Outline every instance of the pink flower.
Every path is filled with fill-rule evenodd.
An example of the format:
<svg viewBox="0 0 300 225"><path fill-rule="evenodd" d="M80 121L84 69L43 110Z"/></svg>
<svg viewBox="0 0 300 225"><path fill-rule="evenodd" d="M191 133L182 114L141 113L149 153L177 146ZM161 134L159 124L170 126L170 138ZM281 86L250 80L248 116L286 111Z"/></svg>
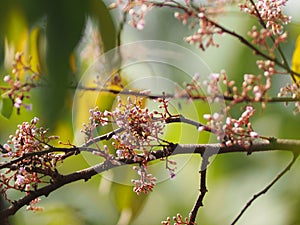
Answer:
<svg viewBox="0 0 300 225"><path fill-rule="evenodd" d="M25 182L25 177L21 175L19 175L18 173L17 178L15 182L15 185L18 186L20 186L24 184Z"/></svg>

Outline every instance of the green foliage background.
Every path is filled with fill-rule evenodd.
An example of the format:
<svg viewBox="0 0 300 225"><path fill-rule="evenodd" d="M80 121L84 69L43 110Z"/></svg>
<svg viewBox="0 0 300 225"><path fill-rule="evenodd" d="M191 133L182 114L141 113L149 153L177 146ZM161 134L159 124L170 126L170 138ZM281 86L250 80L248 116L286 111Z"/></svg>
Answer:
<svg viewBox="0 0 300 225"><path fill-rule="evenodd" d="M65 89L66 85L78 80L93 59L85 60L80 58L80 46L89 17L95 26L87 25L99 31L102 42L102 50L106 51L115 47L119 15L114 10L111 15L104 3L98 0L75 0L71 1L59 0L46 1L36 0L2 0L0 4L0 53L1 79L10 72L13 54L17 51L23 51L28 56L32 54L35 65L39 63L48 80L55 88L33 90L33 111L27 112L23 109L20 116L14 111L9 119L0 118L0 141L4 144L9 134L14 133L17 124L29 120L34 116L39 117L43 126L49 127L51 133L60 135L64 141L73 140L72 117L72 105L74 90ZM172 216L179 212L187 217L198 193L198 173L200 156L173 157L182 167L174 180L166 180L158 184L154 191L147 197L134 195L131 186L113 184L99 175L86 182L79 182L68 185L50 194L48 198L42 197L41 206L45 207L45 211L41 213L26 212L23 208L11 219L11 224L28 224L51 225L66 224L79 225L114 224L125 225L158 224L168 216ZM267 184L286 165L291 157L285 153L275 152L248 156L240 154L233 154L216 157L209 168L208 177L208 193L205 199L205 207L199 211L198 223L205 225L229 224L251 196ZM204 52L183 42L183 37L192 32L173 18L173 11L166 9L160 9L151 11L147 17L145 30L139 31L125 25L122 37L124 43L140 40L163 40L173 42L190 49L201 56L215 73L225 68L230 78L242 83L244 73L258 73L252 52L234 39L226 36L216 39L222 47L209 49ZM241 220L239 224L300 224L298 217L300 203L299 188L299 162L293 168L268 194L257 201ZM291 108L278 103L268 105L266 109L257 109L256 116L253 122L255 129L262 135L300 139L299 127L300 117L292 115ZM233 12L221 17L218 21L244 35L255 22L251 18L231 9ZM66 173L89 166L84 158L80 155L65 161L59 170ZM283 49L290 60L296 37L299 33L299 24L296 20L287 27L290 37ZM278 76L272 90L275 95L281 86L290 81L288 77ZM153 169L153 174L165 173L163 163ZM192 144L195 140L192 135L183 137L182 142ZM176 138L177 129L173 128L168 131L171 138ZM207 135L199 138L198 142L207 142ZM72 68L71 57L75 57L76 69ZM241 110L237 107L234 113L237 117ZM184 111L187 117L191 116L188 109ZM195 131L185 128L188 134Z"/></svg>

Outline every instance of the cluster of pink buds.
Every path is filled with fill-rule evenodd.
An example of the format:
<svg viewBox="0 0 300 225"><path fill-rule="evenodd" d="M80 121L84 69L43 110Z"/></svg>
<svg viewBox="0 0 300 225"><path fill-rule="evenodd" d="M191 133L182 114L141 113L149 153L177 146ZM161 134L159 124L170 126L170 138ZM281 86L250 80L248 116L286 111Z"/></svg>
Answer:
<svg viewBox="0 0 300 225"><path fill-rule="evenodd" d="M15 180L14 187L16 189L23 189L26 191L30 191L32 186L36 186L34 185L37 184L41 182L41 181L38 177L36 172L32 173L28 172L28 168L20 167L18 171L15 176Z"/></svg>
<svg viewBox="0 0 300 225"><path fill-rule="evenodd" d="M80 131L86 135L87 140L89 140L91 138L92 138L93 131L99 126L106 126L108 123L109 122L108 117L109 115L110 117L111 113L107 111L103 112L99 111L99 109L97 106L93 109L90 109L89 111L90 115L89 119L89 123L87 124L84 123L83 126L84 128L80 130Z"/></svg>
<svg viewBox="0 0 300 225"><path fill-rule="evenodd" d="M148 11L150 11L152 7L152 4L147 2L148 1L140 0L126 1L126 3L125 3L121 0L117 1L119 2L113 3L110 5L110 9L111 8L121 7L124 12L128 13L131 18L130 17L129 24L131 25L135 28L139 30L140 30L144 29L145 23L145 17Z"/></svg>
<svg viewBox="0 0 300 225"><path fill-rule="evenodd" d="M159 140L159 136L162 135L165 124L165 118L163 117L163 113L156 111L150 111L147 107L143 107L143 100L139 98L133 100L129 97L125 104L121 98L118 98L118 103L116 108L112 112L107 111L103 112L99 111L98 107L90 110L89 124L83 124L84 128L80 131L86 135L89 141L93 137L92 132L99 126L105 126L110 123L117 124L115 125L123 131L121 132L117 132L112 136L115 140L114 146L117 150L116 154L120 157L126 157L133 154L133 150L141 149L143 151Z"/></svg>
<svg viewBox="0 0 300 225"><path fill-rule="evenodd" d="M223 127L224 127L224 123L225 117L223 113L218 113L216 112L212 114L205 114L204 113L203 118L208 121L207 122L206 127L209 127L213 133L217 136L217 138L221 143L224 139L224 137L225 133ZM203 126L201 128L200 126L198 130L199 132L203 131Z"/></svg>
<svg viewBox="0 0 300 225"><path fill-rule="evenodd" d="M299 91L299 86L297 84L293 83L294 84L288 84L285 86L281 88L280 87L280 92L278 93L278 97L291 97L295 99L299 97L300 89ZM300 101L296 101L294 104L294 111L293 109L294 114L300 113ZM288 102L285 104L288 105Z"/></svg>
<svg viewBox="0 0 300 225"><path fill-rule="evenodd" d="M263 70L264 71L264 75L267 76L274 75L276 72L275 67L275 63L273 61L267 60L266 61L262 60L259 60L255 63L257 63L259 69Z"/></svg>
<svg viewBox="0 0 300 225"><path fill-rule="evenodd" d="M239 144L237 145L247 146L251 145L253 140L259 138L259 135L253 130L252 125L250 121L250 117L253 116L255 109L251 106L247 106L245 111L242 114L239 119L235 119L230 117L226 117L226 121L224 122L225 117L223 114L215 113L213 115L207 114L204 115L204 119L208 120L207 127L210 127L212 131L217 137L219 141L224 143L225 145L229 146L233 144Z"/></svg>
<svg viewBox="0 0 300 225"><path fill-rule="evenodd" d="M271 87L272 80L271 79L273 74L276 72L274 66L274 62L268 60L264 61L261 60L257 62L259 69L264 70L264 76L260 75L246 74L244 76L244 80L242 84L242 91L236 86L234 81L229 80L225 71L221 71L221 74L213 73L209 75L209 79L205 80L201 82L199 75L195 75L190 83L186 84L186 92L190 98L195 99L201 99L205 100L210 103L219 102L223 101L228 99L232 101L228 108L230 108L234 105L245 100L250 101L256 102L260 102L265 103L261 100L266 96L268 91ZM200 87L206 87L205 93L206 95L205 97ZM221 91L224 85L226 91Z"/></svg>
<svg viewBox="0 0 300 225"><path fill-rule="evenodd" d="M253 116L253 115L255 111L253 107L251 106L247 106L245 111L242 114L239 119L235 119L228 117L226 118L226 122L223 128L225 136L224 137L225 145L229 146L233 144L236 144L244 146L248 146L252 144L253 140L257 139L259 137L258 133L253 130L251 122L249 121L251 116Z"/></svg>
<svg viewBox="0 0 300 225"><path fill-rule="evenodd" d="M27 194L37 189L39 184L44 183L49 183L52 176L56 176L56 170L57 162L62 160L60 155L50 151L46 152L51 149L49 142L59 139L58 137L48 135L48 131L46 129L36 126L39 120L35 117L29 122L24 122L19 126L14 135L10 135L8 142L2 146L2 158L9 158L9 162L4 162L0 163L1 168L0 179L0 187L1 193L5 196L6 200L11 201L8 196L8 190L15 190L24 192ZM35 205L40 199L34 199L26 209L37 211L41 209Z"/></svg>
<svg viewBox="0 0 300 225"><path fill-rule="evenodd" d="M122 149L123 146L126 149L144 149L150 146L153 142L157 141L162 133L165 126L165 122L160 113L156 111L151 111L146 107L141 106L143 103L141 99L136 99L135 101L128 97L127 103L123 103L121 99L117 100L119 101L117 108L111 114L112 119L116 124L119 128L123 128L126 132L119 133L114 135L114 138Z"/></svg>
<svg viewBox="0 0 300 225"><path fill-rule="evenodd" d="M252 91L252 92L254 96L254 101L255 101L259 102L265 96L267 92L271 87L271 78L268 74L268 76L266 76L266 81L264 84L262 81L262 76L260 75L256 76L256 75L249 74L245 74L244 76L243 89L243 94L246 95L248 91Z"/></svg>
<svg viewBox="0 0 300 225"><path fill-rule="evenodd" d="M190 224L188 218L183 218L181 214L178 213L177 215L172 218L174 222L171 222L171 218L169 216L166 221L162 221L161 224L166 225L172 225L170 224L177 225L182 225L186 224L186 225Z"/></svg>
<svg viewBox="0 0 300 225"><path fill-rule="evenodd" d="M233 86L234 84L234 82L232 82L228 81L225 71L220 74L216 73L213 73L209 75L209 79L204 81L203 82L204 87L206 87L207 97L208 102L212 103L215 102L219 102L223 100L223 95L222 91L220 87L220 84L224 84L229 88Z"/></svg>
<svg viewBox="0 0 300 225"><path fill-rule="evenodd" d="M255 26L253 26L251 31L248 32L248 34L252 39L252 43L257 45L262 49L267 50L270 54L274 54L274 52L280 43L285 42L286 42L287 38L287 32L282 33L275 36L272 46L269 45L268 41L267 41L269 37L273 36L273 32L271 30L263 28L260 30Z"/></svg>
<svg viewBox="0 0 300 225"><path fill-rule="evenodd" d="M10 135L9 139L6 144L2 145L8 152L1 156L5 157L9 157L13 158L22 156L24 154L34 152L38 152L50 147L46 144L51 141L56 140L60 137L56 136L49 136L47 130L42 127L37 126L39 119L35 117L29 122L23 122L20 126L19 124L17 129L14 135Z"/></svg>
<svg viewBox="0 0 300 225"><path fill-rule="evenodd" d="M265 23L266 28L270 29L275 34L282 34L283 30L283 24L287 24L291 21L291 17L286 15L282 13L282 7L286 5L287 1L288 0L258 0L254 5L253 2L255 1L246 0L246 2L240 5L241 10L245 12L255 16L261 20Z"/></svg>
<svg viewBox="0 0 300 225"><path fill-rule="evenodd" d="M183 13L175 12L174 15L175 18L182 22L183 25L187 25L189 22L190 17L189 13Z"/></svg>
<svg viewBox="0 0 300 225"><path fill-rule="evenodd" d="M248 32L248 35L252 38L252 42L257 45L258 45L263 49L268 49L267 37L268 38L272 36L272 31L267 29L263 28L260 30L255 26L253 26L251 30L251 31Z"/></svg>
<svg viewBox="0 0 300 225"><path fill-rule="evenodd" d="M134 189L133 189L138 195L142 193L147 194L152 191L155 185L155 183L157 179L150 174L147 173L147 166L144 164L138 167L136 166L135 165L134 170L136 170L140 178L139 180L135 180L133 179L132 181L134 185Z"/></svg>
<svg viewBox="0 0 300 225"><path fill-rule="evenodd" d="M225 96L230 94L226 90L224 94L221 87L222 84L225 85L227 90L231 89L235 83L236 82L228 80L225 70L220 73L221 74L215 73L210 74L207 80L205 80L201 81L201 77L199 74L195 74L192 79L193 80L189 83L185 84L185 93L192 99L201 99L210 103L214 103L215 102L219 103L223 101ZM182 95L179 92L178 96ZM205 87L205 89L202 88Z"/></svg>
<svg viewBox="0 0 300 225"><path fill-rule="evenodd" d="M44 208L42 207L37 206L36 204L40 202L41 199L39 198L35 198L37 199L32 200L28 206L27 205L26 210L30 210L35 212L42 211L43 211Z"/></svg>
<svg viewBox="0 0 300 225"><path fill-rule="evenodd" d="M215 26L215 25L212 21L208 20L206 16L204 11L198 13L196 19L198 22L198 27L199 27L195 33L185 38L185 41L191 44L197 44L200 49L204 50L209 47L212 46L218 47L219 45L214 41L214 37L216 34L220 34L219 35L223 33L221 29ZM183 23L186 23L187 20L185 15L181 15L177 13L175 13L175 17L182 20ZM194 27L196 23L192 22L192 27Z"/></svg>
<svg viewBox="0 0 300 225"><path fill-rule="evenodd" d="M29 104L24 103L24 100L31 97L27 94L32 88L36 87L36 81L39 76L39 73L33 70L30 63L31 59L24 63L24 58L22 53L16 53L12 71L13 76L9 75L4 76L3 81L9 85L9 87L2 87L1 90L4 91L4 96L7 96L12 101L15 108L17 108L19 114L19 112L21 107L25 107L27 110L31 110L32 106Z"/></svg>

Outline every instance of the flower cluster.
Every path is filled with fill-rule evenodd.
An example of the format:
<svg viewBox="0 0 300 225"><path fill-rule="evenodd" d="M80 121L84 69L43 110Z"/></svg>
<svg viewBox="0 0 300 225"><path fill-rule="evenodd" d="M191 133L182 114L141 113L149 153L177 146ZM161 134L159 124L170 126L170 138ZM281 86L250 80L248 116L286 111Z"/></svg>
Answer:
<svg viewBox="0 0 300 225"><path fill-rule="evenodd" d="M291 97L295 99L298 97L300 92L299 87L297 84L293 83L294 84L288 84L280 89L280 92L278 93L278 97ZM300 102L298 101L297 100L294 104L294 114L300 113ZM288 102L285 104L288 105Z"/></svg>
<svg viewBox="0 0 300 225"><path fill-rule="evenodd" d="M48 135L48 131L41 127L37 127L38 118L34 118L29 122L24 122L19 126L14 135L11 135L7 143L2 146L2 158L9 158L9 162L2 162L0 165L3 171L0 175L0 185L1 193L5 196L8 201L11 201L7 195L7 190L16 190L24 192L27 194L37 189L39 184L51 182L51 178L47 179L46 177L54 178L57 174L56 169L57 162L61 160L60 155L46 151L50 149L49 142L59 138L56 136L52 136ZM40 208L34 205L40 200L34 199L28 207L28 210L40 210ZM12 164L12 160L15 162Z"/></svg>
<svg viewBox="0 0 300 225"><path fill-rule="evenodd" d="M138 195L142 193L146 194L152 191L155 185L156 179L156 178L152 176L152 174L147 173L147 166L144 162L141 166L136 166L132 169L136 170L138 175L139 175L140 179L138 180L133 179L132 181L134 185L134 187L133 189Z"/></svg>
<svg viewBox="0 0 300 225"><path fill-rule="evenodd" d="M129 24L133 26L135 28L139 30L140 30L144 29L145 23L145 17L148 11L150 11L152 7L152 3L150 3L144 0L139 0L127 1L125 4L122 0L118 0L118 2L113 3L110 5L110 9L111 8L121 7L124 12L128 13L130 17Z"/></svg>
<svg viewBox="0 0 300 225"><path fill-rule="evenodd" d="M278 46L281 43L286 42L287 38L287 32L286 32L276 35L272 46L269 46L269 44L267 41L268 38L272 36L273 38L273 33L271 30L263 28L260 30L255 26L253 26L251 30L251 31L248 32L248 34L252 39L252 43L257 45L261 47L259 48L266 50L271 54L273 55L275 50Z"/></svg>
<svg viewBox="0 0 300 225"><path fill-rule="evenodd" d="M84 123L83 125L83 129L79 130L86 135L86 141L87 141L92 138L93 132L98 126L104 126L108 124L108 117L110 113L110 112L107 111L103 112L99 111L99 108L97 107L93 108L95 109L90 109L89 112L90 113L89 122L88 124Z"/></svg>
<svg viewBox="0 0 300 225"><path fill-rule="evenodd" d="M39 211L43 211L44 208L42 207L37 206L36 204L40 202L41 199L39 198L35 198L37 199L32 200L26 208L26 210L34 211L35 212Z"/></svg>
<svg viewBox="0 0 300 225"><path fill-rule="evenodd" d="M166 160L166 168L169 172L171 180L172 179L174 179L176 175L175 172L176 168L177 170L176 165L177 165L176 161L172 160L167 157L165 160Z"/></svg>
<svg viewBox="0 0 300 225"><path fill-rule="evenodd" d="M203 83L204 87L206 87L206 91L208 95L207 98L208 103L219 102L223 100L223 96L222 91L220 87L220 84L224 84L227 88L227 89L232 87L234 84L234 82L230 81L228 81L226 74L223 70L220 74L216 73L213 73L209 75L208 80L204 80Z"/></svg>
<svg viewBox="0 0 300 225"><path fill-rule="evenodd" d="M252 1L246 0L246 2L240 5L241 10L257 17L265 23L266 28L271 29L274 34L281 34L283 31L283 24L287 24L291 21L291 17L286 15L282 13L282 7L286 5L287 0L258 0L253 6Z"/></svg>
<svg viewBox="0 0 300 225"><path fill-rule="evenodd" d="M249 121L251 116L252 117L255 111L253 107L251 106L247 106L245 110L242 114L239 119L235 119L228 117L226 118L226 122L223 128L224 128L224 132L225 136L224 135L225 144L228 146L234 144L236 144L244 146L248 146L252 144L253 140L257 139L259 137L258 133L254 131L252 125L250 121Z"/></svg>
<svg viewBox="0 0 300 225"><path fill-rule="evenodd" d="M233 99L231 105L233 105L240 102L246 101L257 102L261 102L263 108L264 107L266 106L264 99L267 97L267 94L271 87L272 83L272 76L276 73L275 66L274 62L268 60L266 61L258 60L257 63L258 67L264 71L263 75L245 74L244 76L244 80L242 84L242 88L240 92L236 86L232 87Z"/></svg>
<svg viewBox="0 0 300 225"><path fill-rule="evenodd" d="M191 44L197 44L200 49L204 50L210 46L214 46L218 47L219 46L214 40L214 35L223 33L221 29L215 26L215 24L207 18L205 12L205 8L200 8L198 13L196 17L195 15L194 21L191 21L190 27L193 28L198 24L198 28L199 27L195 33L185 38L185 41ZM193 17L187 12L182 13L176 12L175 12L174 16L184 24L188 24L188 19Z"/></svg>
<svg viewBox="0 0 300 225"><path fill-rule="evenodd" d="M248 91L252 91L252 92L254 96L254 101L258 101L257 102L261 101L264 96L265 96L267 92L271 87L271 78L268 74L268 76L266 76L266 81L264 84L262 81L262 76L260 75L257 76L252 74L245 74L244 76L243 89L243 93L241 93L246 95Z"/></svg>
<svg viewBox="0 0 300 225"><path fill-rule="evenodd" d="M112 117L117 126L127 131L121 134L116 134L114 137L121 146L126 146L131 149L138 148L142 148L151 144L151 141L155 141L158 140L160 135L161 135L165 125L164 120L160 118L155 118L155 116L160 114L156 111L149 111L148 107L144 108L142 106L142 100L137 99L134 102L131 98L127 98L127 103L124 104L120 98L117 109L112 112Z"/></svg>
<svg viewBox="0 0 300 225"><path fill-rule="evenodd" d="M181 225L186 224L186 225L190 224L188 218L183 219L182 215L178 213L177 215L172 218L174 222L174 223L172 222L171 224L171 219L169 216L166 221L162 221L161 224L166 225L170 225L172 224L177 225Z"/></svg>
<svg viewBox="0 0 300 225"><path fill-rule="evenodd" d="M9 75L4 76L3 81L9 85L9 87L2 87L1 90L5 92L3 96L7 96L13 103L14 107L18 110L17 112L19 113L21 107L25 107L27 110L31 110L32 106L29 104L24 103L24 100L30 98L28 94L30 90L36 86L36 82L41 73L34 71L31 65L31 58L29 58L27 62L24 62L24 58L22 53L16 53L12 71L13 76Z"/></svg>
<svg viewBox="0 0 300 225"><path fill-rule="evenodd" d="M260 102L265 106L264 102L262 101L264 97L266 97L268 91L271 87L272 82L271 78L276 72L274 66L274 62L267 60L268 61L257 60L258 67L264 71L264 76L260 75L246 74L244 76L244 80L242 84L241 90L236 86L234 81L228 79L227 75L225 71L221 71L221 74L213 73L209 75L209 79L201 81L199 75L195 75L191 82L186 85L186 92L190 98L195 99L201 99L205 100L210 103L219 102L225 100L230 100L231 102L228 107L227 111L234 105L243 101ZM206 87L206 95L205 97L202 90L201 92L201 87ZM225 91L222 91L222 86L225 87Z"/></svg>
<svg viewBox="0 0 300 225"><path fill-rule="evenodd" d="M273 61L267 60L265 61L263 60L259 60L255 63L257 63L258 68L264 71L264 75L266 76L273 75L277 72L275 69L275 63Z"/></svg>
<svg viewBox="0 0 300 225"><path fill-rule="evenodd" d="M213 73L209 75L208 79L204 80L201 80L201 76L199 74L195 74L192 79L191 82L185 84L185 89L183 94L179 93L176 93L179 97L184 94L187 94L189 98L194 99L199 99L212 103L216 102L219 103L223 100L226 94L229 95L229 93L223 93L221 88L221 84L225 85L225 86L227 90L232 88L235 83L234 81L229 81L225 72L226 71L222 71L220 74L216 73Z"/></svg>
<svg viewBox="0 0 300 225"><path fill-rule="evenodd" d="M234 81L229 81L225 71L222 71L221 74L212 74L209 80L203 82L207 87L207 91L208 95L207 99L211 102L218 101L223 98L225 100L230 100L231 102L228 106L227 112L231 108L238 103L246 101L255 102L261 102L262 106L265 107L265 102L263 101L271 87L272 81L272 75L276 72L274 68L274 63L270 61L258 61L257 64L260 69L264 70L264 76L261 75L247 74L244 75L244 80L242 84L241 89L236 86ZM221 84L225 86L226 90L224 93L222 93L220 87L217 85Z"/></svg>
<svg viewBox="0 0 300 225"><path fill-rule="evenodd" d="M211 22L208 20L203 18L199 20L199 29L192 35L185 38L185 42L186 41L191 44L197 44L200 49L204 50L209 47L212 46L219 47L219 44L215 43L214 39L214 35L217 34L221 34L223 33L222 30L217 27Z"/></svg>
<svg viewBox="0 0 300 225"><path fill-rule="evenodd" d="M118 103L116 107L113 111L108 111L102 112L97 108L90 110L89 124L84 124L84 129L81 131L88 137L88 141L93 140L92 132L99 126L105 126L109 124L116 125L117 127L112 137L114 140L113 145L116 150L116 156L121 160L132 160L141 164L139 166L134 168L137 172L140 178L140 179L131 181L134 183L134 191L138 194L151 192L155 184L156 178L147 173L147 161L155 159L151 152L152 146L156 143L160 143L160 137L166 124L165 119L165 112L151 111L146 107L144 107L143 99L137 97L133 100L130 96L125 103L121 98L118 98ZM163 103L162 108L167 108L167 100L158 100L159 103ZM174 172L175 168L167 167L170 172L170 176L175 177ZM168 164L175 165L175 161L167 160Z"/></svg>
<svg viewBox="0 0 300 225"><path fill-rule="evenodd" d="M162 134L165 126L165 118L164 114L157 111L150 111L147 107L143 107L143 101L140 97L133 100L129 97L125 104L121 98L118 98L118 103L116 107L113 111L107 111L103 112L99 111L98 107L90 110L89 124L83 124L84 128L80 131L86 135L88 141L93 138L92 132L99 126L105 126L109 124L115 124L120 131L115 133L112 138L115 140L114 145L116 149L116 153L118 157L126 157L124 158L135 156L134 150L141 150L145 154L147 153L147 149L153 144L160 140L159 136Z"/></svg>
<svg viewBox="0 0 300 225"><path fill-rule="evenodd" d="M259 138L259 135L253 130L252 125L250 121L250 117L252 117L255 111L252 106L247 106L245 111L242 114L239 119L235 119L228 116L226 119L225 123L223 122L225 118L224 114L214 113L213 115L207 114L204 115L204 119L208 120L207 126L211 128L212 132L217 135L218 140L222 142L227 146L231 145L236 144L244 146L248 146L252 144L253 140Z"/></svg>
<svg viewBox="0 0 300 225"><path fill-rule="evenodd" d="M211 132L216 135L218 140L221 142L224 140L225 131L224 130L224 122L225 118L224 113L218 113L216 112L212 114L204 114L203 117L207 122L206 125L206 127L210 128ZM198 128L198 132L202 132L204 128L203 126Z"/></svg>
<svg viewBox="0 0 300 225"><path fill-rule="evenodd" d="M3 157L9 157L14 158L22 156L27 153L37 152L50 147L46 144L53 140L56 140L60 137L56 136L49 136L48 131L41 127L37 126L39 119L35 117L29 122L23 122L20 126L19 124L17 129L14 135L10 135L9 139L6 145L5 143L3 147L7 150Z"/></svg>

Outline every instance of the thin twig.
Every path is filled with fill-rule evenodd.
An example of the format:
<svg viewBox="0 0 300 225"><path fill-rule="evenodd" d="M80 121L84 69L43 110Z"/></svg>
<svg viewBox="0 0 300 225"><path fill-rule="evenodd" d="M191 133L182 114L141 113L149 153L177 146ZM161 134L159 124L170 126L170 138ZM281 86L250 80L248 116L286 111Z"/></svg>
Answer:
<svg viewBox="0 0 300 225"><path fill-rule="evenodd" d="M118 128L108 133L104 134L100 136L98 136L89 140L85 143L78 148L80 148L84 149L85 148L96 143L100 141L108 140L112 138L113 136L114 135L120 133L124 131L124 128Z"/></svg>
<svg viewBox="0 0 300 225"><path fill-rule="evenodd" d="M211 128L199 122L186 118L182 115L177 115L175 116L171 116L166 119L166 123L168 124L169 123L182 123L189 124L196 127L198 130L201 126L203 128L202 131L205 131L212 132Z"/></svg>
<svg viewBox="0 0 300 225"><path fill-rule="evenodd" d="M123 30L124 30L124 25L126 24L127 18L128 13L125 11L124 13L123 11L121 22L120 20L119 27L117 35L117 46L121 46L122 42L121 38Z"/></svg>
<svg viewBox="0 0 300 225"><path fill-rule="evenodd" d="M174 94L167 94L169 93L161 94L150 94L144 93L140 91L126 90L127 89L119 90L111 89L107 88L91 87L78 86L77 88L81 90L89 91L106 92L114 94L127 95L142 97L150 99L168 98L169 99L184 99L201 100L206 101L207 97L208 96L202 95L192 96L187 94L183 94L178 96ZM246 96L241 99L238 103L246 102L267 103L265 102L272 103L277 103L296 102L300 101L300 98L288 97L275 97L261 98L258 100L253 97L247 96ZM233 95L220 95L216 97L227 101L231 101L236 100ZM71 88L76 88L74 87L68 87Z"/></svg>
<svg viewBox="0 0 300 225"><path fill-rule="evenodd" d="M251 200L249 200L239 214L231 224L232 225L236 224L238 221L250 206L257 198L264 194L268 192L269 189L287 173L295 162L299 154L293 154L293 158L289 164L288 164L284 170L277 175L273 181L262 190L253 196Z"/></svg>
<svg viewBox="0 0 300 225"><path fill-rule="evenodd" d="M264 21L261 16L257 7L253 0L250 0L250 1L254 8L259 20L259 22L264 29L268 28L267 27ZM283 52L279 43L278 42L277 49L283 61L283 64L288 68L290 68L287 60ZM271 41L272 39L273 44L277 44L275 42L274 36L271 36ZM297 83L294 76L293 75L291 76L294 82ZM287 70L292 74L294 73L291 70Z"/></svg>
<svg viewBox="0 0 300 225"><path fill-rule="evenodd" d="M255 54L259 55L264 58L272 61L280 67L285 69L288 73L293 74L300 76L300 74L295 71L292 70L289 66L286 59L281 51L280 46L278 50L279 50L280 54L284 61L283 63L277 59L270 56L266 54L260 50L241 35L235 32L230 30L218 23L214 21L207 17L205 17L206 20L216 27L220 29L224 33L226 33L238 39L241 43L245 45L251 49L255 52ZM173 2L169 3L169 2L165 3L155 2L151 2L152 5L159 7L164 7L164 6L172 8L176 8L183 11L188 14L188 15L193 16L198 19L204 19L199 17L198 12L191 8L185 6L179 3L178 4L174 4Z"/></svg>
<svg viewBox="0 0 300 225"><path fill-rule="evenodd" d="M203 200L207 192L206 182L207 172L207 167L209 163L208 156L207 158L204 154L202 157L202 158L200 174L200 188L198 196L196 201L191 212L190 213L189 221L189 225L194 225L195 223L195 222L199 208L203 206Z"/></svg>

